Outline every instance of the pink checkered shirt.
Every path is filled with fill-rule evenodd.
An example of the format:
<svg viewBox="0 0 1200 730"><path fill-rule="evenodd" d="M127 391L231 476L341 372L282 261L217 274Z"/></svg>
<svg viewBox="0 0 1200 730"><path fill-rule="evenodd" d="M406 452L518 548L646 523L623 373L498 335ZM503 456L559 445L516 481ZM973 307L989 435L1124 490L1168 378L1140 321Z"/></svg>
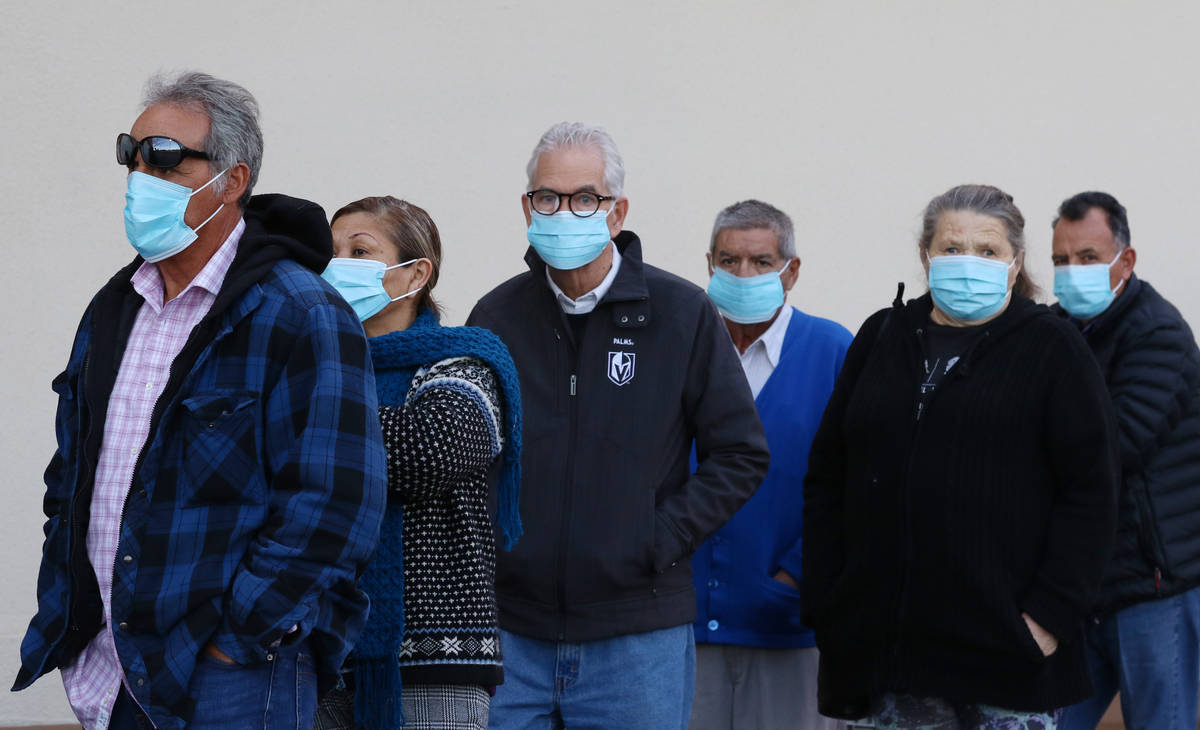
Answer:
<svg viewBox="0 0 1200 730"><path fill-rule="evenodd" d="M236 253L245 225L242 220L201 271L179 295L164 304L163 280L157 266L146 261L134 274L130 283L144 301L137 314L109 401L103 439L96 470L86 545L102 597L105 625L71 665L62 668L63 680L69 702L85 730L107 729L115 700L124 679L111 628L111 589L124 504L132 481L137 458L148 438L152 411L166 384L171 364L182 349L191 331L209 311Z"/></svg>

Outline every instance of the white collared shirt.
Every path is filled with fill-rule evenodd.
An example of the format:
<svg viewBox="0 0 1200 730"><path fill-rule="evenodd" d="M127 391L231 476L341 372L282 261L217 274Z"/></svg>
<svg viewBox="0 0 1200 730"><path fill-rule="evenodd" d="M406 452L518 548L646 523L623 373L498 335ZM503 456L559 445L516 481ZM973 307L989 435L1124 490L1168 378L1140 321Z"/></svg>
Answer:
<svg viewBox="0 0 1200 730"><path fill-rule="evenodd" d="M563 311L567 314L587 314L593 311L609 290L617 274L622 258L616 246L610 241L609 245L612 249L612 266L605 277L596 288L576 299L569 298L554 281L551 277L549 267L546 268L546 277L550 287Z"/></svg>
<svg viewBox="0 0 1200 730"><path fill-rule="evenodd" d="M739 355L740 361L755 398L757 397L778 364L786 333L792 314L792 308L785 303L778 315L766 331Z"/></svg>

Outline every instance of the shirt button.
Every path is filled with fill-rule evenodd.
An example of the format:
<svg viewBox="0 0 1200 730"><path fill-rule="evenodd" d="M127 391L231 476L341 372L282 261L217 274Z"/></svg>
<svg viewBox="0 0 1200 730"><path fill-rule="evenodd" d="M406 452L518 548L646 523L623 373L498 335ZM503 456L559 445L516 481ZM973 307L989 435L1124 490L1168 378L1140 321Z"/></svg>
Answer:
<svg viewBox="0 0 1200 730"><path fill-rule="evenodd" d="M716 631L719 627L719 622L714 619L708 622L707 627L709 631Z"/></svg>
<svg viewBox="0 0 1200 730"><path fill-rule="evenodd" d="M151 391L153 388L153 383L149 382L147 382L145 387L147 391Z"/></svg>
<svg viewBox="0 0 1200 730"><path fill-rule="evenodd" d="M129 630L129 626L127 622L120 622L118 626L118 628L122 631L127 631Z"/></svg>
<svg viewBox="0 0 1200 730"><path fill-rule="evenodd" d="M716 579L712 579L708 582L708 586L711 588L717 588L719 585L719 581Z"/></svg>
<svg viewBox="0 0 1200 730"><path fill-rule="evenodd" d="M123 558L123 562L127 564L129 564L133 562L133 557L130 555L125 555Z"/></svg>
<svg viewBox="0 0 1200 730"><path fill-rule="evenodd" d="M137 679L136 683L139 687L144 685L144 679L142 678L138 678L140 679Z"/></svg>

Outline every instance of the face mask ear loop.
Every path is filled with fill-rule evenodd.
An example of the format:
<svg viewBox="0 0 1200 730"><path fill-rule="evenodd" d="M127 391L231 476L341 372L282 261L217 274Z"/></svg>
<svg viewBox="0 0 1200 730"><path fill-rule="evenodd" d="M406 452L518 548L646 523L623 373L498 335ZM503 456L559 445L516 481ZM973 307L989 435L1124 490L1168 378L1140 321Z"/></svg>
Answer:
<svg viewBox="0 0 1200 730"><path fill-rule="evenodd" d="M410 297L421 291L425 287L422 286L412 291L397 297L389 299L393 302ZM384 270L385 272L392 269L402 267L408 266L422 259L416 258L408 261L387 267Z"/></svg>
<svg viewBox="0 0 1200 730"><path fill-rule="evenodd" d="M415 258L408 261L394 265L385 267L384 272L388 271L393 269L410 265L420 260L420 258Z"/></svg>
<svg viewBox="0 0 1200 730"><path fill-rule="evenodd" d="M194 232L198 232L222 210L225 204L221 202L221 205L207 218L200 224L193 229ZM229 168L226 169L217 174L206 183L192 192L189 198L210 185L227 172Z"/></svg>

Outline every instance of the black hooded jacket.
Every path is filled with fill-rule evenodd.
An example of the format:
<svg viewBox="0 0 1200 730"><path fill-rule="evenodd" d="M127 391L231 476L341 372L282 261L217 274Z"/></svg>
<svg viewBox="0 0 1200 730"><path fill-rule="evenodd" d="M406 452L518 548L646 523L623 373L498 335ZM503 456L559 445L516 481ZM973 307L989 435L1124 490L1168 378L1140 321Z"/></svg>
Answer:
<svg viewBox="0 0 1200 730"><path fill-rule="evenodd" d="M1096 607L1100 617L1139 602L1176 595L1200 584L1200 354L1192 332L1176 308L1166 301L1152 286L1133 275L1108 309L1085 325L1075 320L1100 364L1115 411L1119 435L1121 480L1117 541ZM1055 304L1055 310L1065 318L1067 313Z"/></svg>
<svg viewBox="0 0 1200 730"><path fill-rule="evenodd" d="M927 294L868 318L852 343L812 447L804 490L802 598L805 622L814 628L820 652L819 700L822 713L842 717L864 716L872 699L888 691L1026 711L1046 711L1079 701L1091 694L1082 642L1083 622L1099 583L1112 541L1115 515L1115 428L1099 371L1079 333L1044 307L1016 295L1002 315L982 326L972 345L937 386L916 418L932 298ZM1023 611L1060 640L1057 652L1045 659L1020 615Z"/></svg>

